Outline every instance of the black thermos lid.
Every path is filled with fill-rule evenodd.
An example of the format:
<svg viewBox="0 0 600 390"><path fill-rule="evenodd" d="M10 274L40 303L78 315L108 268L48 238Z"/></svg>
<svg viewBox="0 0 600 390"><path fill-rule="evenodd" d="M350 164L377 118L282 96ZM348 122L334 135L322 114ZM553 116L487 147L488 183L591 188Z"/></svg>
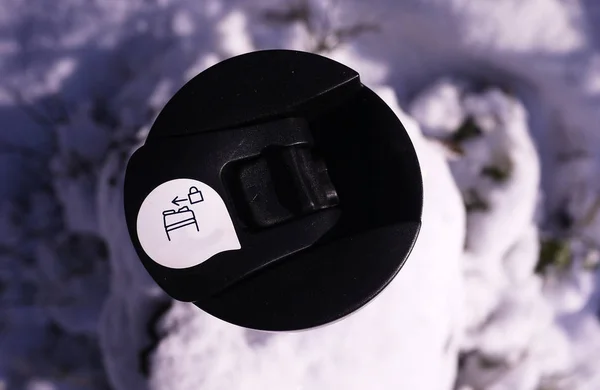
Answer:
<svg viewBox="0 0 600 390"><path fill-rule="evenodd" d="M183 86L165 106L153 125L144 145L131 156L127 167L124 191L125 213L131 240L145 268L159 285L174 299L191 302L217 318L248 328L277 331L305 329L332 322L360 308L380 293L401 269L415 242L420 226L423 197L422 180L418 160L410 138L395 113L372 91L363 85L354 70L319 55L289 50L267 50L236 56L207 69Z"/></svg>

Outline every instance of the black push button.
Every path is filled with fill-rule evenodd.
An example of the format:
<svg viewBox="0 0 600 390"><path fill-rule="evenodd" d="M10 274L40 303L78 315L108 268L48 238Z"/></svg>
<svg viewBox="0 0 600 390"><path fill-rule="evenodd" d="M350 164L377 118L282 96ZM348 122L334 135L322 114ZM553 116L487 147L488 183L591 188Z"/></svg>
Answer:
<svg viewBox="0 0 600 390"><path fill-rule="evenodd" d="M327 172L327 168L323 160L315 156L314 151L304 145L299 147L277 148L267 149L264 154L270 169L277 194L283 205L298 216L338 205L338 195Z"/></svg>
<svg viewBox="0 0 600 390"><path fill-rule="evenodd" d="M326 324L352 313L378 295L399 272L414 245L420 226L423 192L418 160L410 138L394 113L377 95L361 83L356 71L319 55L294 51L274 50L245 54L219 63L192 79L167 104L154 122L145 144L134 153L128 162L124 192L125 214L131 240L141 260L153 279L173 298L191 302L216 317L244 327L278 331L303 329Z"/></svg>
<svg viewBox="0 0 600 390"><path fill-rule="evenodd" d="M315 157L308 146L299 146L266 148L260 156L233 163L227 176L234 204L245 224L251 228L263 228L279 224L294 218L334 206L338 204L337 194L327 173L327 169L323 161Z"/></svg>

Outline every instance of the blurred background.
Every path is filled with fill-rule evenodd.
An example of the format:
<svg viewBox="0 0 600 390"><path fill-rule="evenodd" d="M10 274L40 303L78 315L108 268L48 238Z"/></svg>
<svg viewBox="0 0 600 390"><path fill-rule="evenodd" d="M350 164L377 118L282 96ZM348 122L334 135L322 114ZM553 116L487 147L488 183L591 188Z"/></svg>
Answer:
<svg viewBox="0 0 600 390"><path fill-rule="evenodd" d="M194 389L209 390L264 389L575 390L600 388L599 264L600 258L600 3L594 0L171 0L0 0L0 389L54 390L59 389ZM141 144L160 109L184 83L211 65L238 54L271 47L317 52L358 70L363 83L377 92L397 113L412 138L424 171L425 201L422 231L410 259L393 283L366 308L336 324L302 333L274 334L245 330L219 321L191 305L172 301L149 278L131 247L123 218L122 189L124 168L129 155Z"/></svg>

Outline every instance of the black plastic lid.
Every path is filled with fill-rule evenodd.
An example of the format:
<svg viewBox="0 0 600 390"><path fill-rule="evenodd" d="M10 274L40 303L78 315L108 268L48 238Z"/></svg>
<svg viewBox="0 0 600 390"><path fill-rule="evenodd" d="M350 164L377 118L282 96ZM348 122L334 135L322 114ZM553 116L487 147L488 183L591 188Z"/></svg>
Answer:
<svg viewBox="0 0 600 390"><path fill-rule="evenodd" d="M305 329L329 323L355 311L375 297L393 279L408 257L420 228L423 192L419 164L409 136L391 109L373 91L362 85L355 70L319 55L288 50L268 50L233 57L206 70L182 87L161 111L144 145L133 154L127 166L124 194L126 218L132 242L144 266L159 285L174 299L193 302L200 308L221 319L248 328L277 331Z"/></svg>

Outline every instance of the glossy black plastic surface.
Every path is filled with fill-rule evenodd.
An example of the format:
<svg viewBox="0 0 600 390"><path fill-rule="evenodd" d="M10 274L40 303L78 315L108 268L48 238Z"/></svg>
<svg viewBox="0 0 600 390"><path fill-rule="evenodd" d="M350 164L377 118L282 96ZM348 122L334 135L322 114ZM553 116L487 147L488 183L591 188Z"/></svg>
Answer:
<svg viewBox="0 0 600 390"><path fill-rule="evenodd" d="M165 107L153 125L145 145L133 154L127 168L124 195L126 218L132 241L142 262L157 283L174 298L193 302L203 310L226 321L246 327L265 330L296 330L322 325L347 315L371 300L393 279L408 257L419 231L423 196L419 163L410 139L396 115L376 94L361 84L357 73L341 64L314 54L278 50L251 53L229 59L203 72L183 87ZM140 206L148 194L160 184L175 178L197 179L209 185L221 195L232 218L241 246L240 250L221 252L195 267L183 269L173 269L159 265L145 253L137 238L136 221Z"/></svg>

